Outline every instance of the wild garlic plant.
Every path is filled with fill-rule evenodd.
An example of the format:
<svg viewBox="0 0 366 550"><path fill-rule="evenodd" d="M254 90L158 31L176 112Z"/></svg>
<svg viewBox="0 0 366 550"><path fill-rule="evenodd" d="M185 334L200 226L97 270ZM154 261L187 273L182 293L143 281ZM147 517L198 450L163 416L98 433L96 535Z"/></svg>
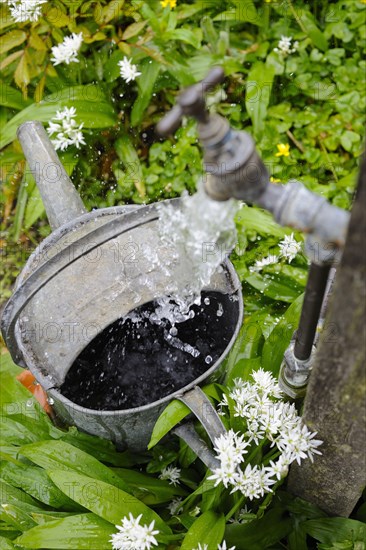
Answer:
<svg viewBox="0 0 366 550"><path fill-rule="evenodd" d="M261 498L267 493L272 493L287 475L291 463L295 461L299 464L305 459L314 460L314 455L321 454L318 448L323 442L315 438L316 433L311 433L298 414L294 404L283 401L281 391L277 381L271 373L260 369L251 374L252 381L246 381L240 378L235 378L233 387L224 392L222 400L219 405L220 413L225 424L231 426L227 433L215 439L214 451L221 464L207 479L214 481L215 486L222 484L224 488L239 495L232 513L241 508L245 502Z"/></svg>

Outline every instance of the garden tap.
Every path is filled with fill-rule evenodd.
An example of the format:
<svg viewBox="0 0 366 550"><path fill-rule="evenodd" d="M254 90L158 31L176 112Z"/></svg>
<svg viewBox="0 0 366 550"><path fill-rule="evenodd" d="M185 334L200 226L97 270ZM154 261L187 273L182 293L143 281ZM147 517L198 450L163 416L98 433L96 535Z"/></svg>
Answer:
<svg viewBox="0 0 366 550"><path fill-rule="evenodd" d="M266 167L256 150L254 140L248 132L232 130L227 120L219 115L209 113L205 105L204 94L225 79L222 67L214 67L203 81L184 90L178 98L177 105L157 124L157 132L161 135L172 133L178 128L183 115L192 116L197 119L199 138L204 151L205 189L208 195L216 200L222 201L234 198L255 204L270 211L278 223L295 228L308 234L306 245L306 252L317 265L338 263L345 240L349 217L349 213L328 203L325 198L310 191L300 182L291 179L286 185L272 184Z"/></svg>

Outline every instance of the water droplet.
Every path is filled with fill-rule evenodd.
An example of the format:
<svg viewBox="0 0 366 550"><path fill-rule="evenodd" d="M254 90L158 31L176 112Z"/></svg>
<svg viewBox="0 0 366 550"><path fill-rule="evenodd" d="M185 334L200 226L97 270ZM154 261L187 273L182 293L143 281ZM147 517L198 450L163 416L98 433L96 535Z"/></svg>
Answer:
<svg viewBox="0 0 366 550"><path fill-rule="evenodd" d="M211 356L209 354L207 357L206 355L205 362L206 364L210 364L212 361L213 360Z"/></svg>
<svg viewBox="0 0 366 550"><path fill-rule="evenodd" d="M33 399L28 399L26 402L26 407L30 408L33 407L34 403Z"/></svg>
<svg viewBox="0 0 366 550"><path fill-rule="evenodd" d="M206 297L204 300L204 304L207 305L211 304L210 303L210 298Z"/></svg>
<svg viewBox="0 0 366 550"><path fill-rule="evenodd" d="M52 397L48 397L47 400L47 402L50 403L48 404L52 406L54 403L54 399Z"/></svg>
<svg viewBox="0 0 366 550"><path fill-rule="evenodd" d="M169 331L170 335L175 336L177 335L178 331L178 329L174 326L172 326Z"/></svg>

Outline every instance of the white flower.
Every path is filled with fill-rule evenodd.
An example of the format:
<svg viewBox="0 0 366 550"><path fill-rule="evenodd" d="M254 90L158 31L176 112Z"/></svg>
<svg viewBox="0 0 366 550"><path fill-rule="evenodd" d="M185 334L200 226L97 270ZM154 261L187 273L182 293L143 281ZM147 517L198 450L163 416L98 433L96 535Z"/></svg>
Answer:
<svg viewBox="0 0 366 550"><path fill-rule="evenodd" d="M183 506L181 506L182 500L182 498L178 497L171 501L167 507L171 515L173 515L181 513L183 510Z"/></svg>
<svg viewBox="0 0 366 550"><path fill-rule="evenodd" d="M284 57L287 57L288 55L296 52L298 48L298 42L296 41L291 45L293 38L291 37L287 37L282 35L280 40L278 43L278 47L274 48L274 51L278 53Z"/></svg>
<svg viewBox="0 0 366 550"><path fill-rule="evenodd" d="M42 14L42 10L41 6L48 1L46 0L26 0L24 1L18 1L8 2L10 10L11 16L16 22L25 22L30 21L35 22L40 18Z"/></svg>
<svg viewBox="0 0 366 550"><path fill-rule="evenodd" d="M217 549L220 550L235 550L235 548L237 547L233 546L229 548L227 548L226 542L225 540L221 543L223 544L218 544L218 545Z"/></svg>
<svg viewBox="0 0 366 550"><path fill-rule="evenodd" d="M56 150L66 150L70 145L74 145L78 148L86 143L85 142L82 131L83 124L77 125L75 120L76 110L74 107L69 108L65 107L62 111L58 111L49 124L47 131Z"/></svg>
<svg viewBox="0 0 366 550"><path fill-rule="evenodd" d="M165 480L169 480L169 484L176 486L179 482L180 477L181 469L176 467L170 466L168 466L164 468L159 476L160 479Z"/></svg>
<svg viewBox="0 0 366 550"><path fill-rule="evenodd" d="M301 249L301 243L297 242L294 237L292 232L291 236L286 235L283 240L279 242L280 252L280 256L287 259L290 263L295 258L297 254Z"/></svg>
<svg viewBox="0 0 366 550"><path fill-rule="evenodd" d="M123 60L119 61L120 73L121 77L128 83L136 79L136 77L140 76L141 74L142 73L137 70L137 66L133 64L131 60L127 59L126 55Z"/></svg>
<svg viewBox="0 0 366 550"><path fill-rule="evenodd" d="M324 442L314 439L316 432L311 433L305 425L301 426L300 422L294 428L282 430L279 437L276 441L276 444L279 449L287 455L290 462L296 461L300 465L302 459L310 458L313 462L313 454L323 454L316 448Z"/></svg>
<svg viewBox="0 0 366 550"><path fill-rule="evenodd" d="M255 388L260 394L265 395L269 395L278 398L282 397L282 393L278 384L276 380L271 373L261 368L251 374L254 381Z"/></svg>
<svg viewBox="0 0 366 550"><path fill-rule="evenodd" d="M52 62L55 66L63 62L67 64L74 62L79 62L77 55L82 43L83 39L82 33L78 34L74 33L70 36L66 36L63 41L63 42L56 46L53 46L51 49L53 56L51 59Z"/></svg>
<svg viewBox="0 0 366 550"><path fill-rule="evenodd" d="M159 530L154 530L155 519L152 521L149 526L145 525L143 526L139 524L142 517L142 513L135 519L131 513L129 515L129 520L126 515L122 520L122 526L116 525L116 527L120 532L113 534L111 540L113 550L150 550L153 545L158 545L155 535L159 535Z"/></svg>
<svg viewBox="0 0 366 550"><path fill-rule="evenodd" d="M257 260L254 265L254 266L249 267L250 271L260 271L265 267L272 264L276 264L278 262L279 256L270 254L266 257L261 259L262 260Z"/></svg>
<svg viewBox="0 0 366 550"><path fill-rule="evenodd" d="M290 462L286 454L282 454L276 462L270 460L270 466L265 467L265 469L268 473L269 477L275 477L279 480L287 475L289 467Z"/></svg>
<svg viewBox="0 0 366 550"><path fill-rule="evenodd" d="M198 506L197 505L194 509L189 512L189 514L190 516L195 517L199 515L201 511L200 507Z"/></svg>

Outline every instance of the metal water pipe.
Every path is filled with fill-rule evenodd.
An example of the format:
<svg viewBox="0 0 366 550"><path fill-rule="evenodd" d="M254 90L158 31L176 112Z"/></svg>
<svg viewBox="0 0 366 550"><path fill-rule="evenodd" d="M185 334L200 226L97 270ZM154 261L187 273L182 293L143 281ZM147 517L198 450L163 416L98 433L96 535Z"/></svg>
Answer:
<svg viewBox="0 0 366 550"><path fill-rule="evenodd" d="M204 153L205 189L208 195L215 200L224 201L233 198L255 204L271 212L277 222L282 225L292 227L307 234L305 250L311 261L309 274L299 326L285 354L280 374L280 383L283 390L292 397L299 397L304 393L313 362L315 334L324 297L330 268L339 262L345 241L349 218L349 213L332 205L324 198L310 191L299 181L291 180L285 185L277 185L270 183L269 173L256 150L253 138L246 132L232 129L226 119L217 114L208 113L205 102L205 94L224 80L224 70L220 67L214 67L203 81L188 88L179 95L176 106L157 124L157 133L164 136L176 131L184 115L196 118L199 137Z"/></svg>

